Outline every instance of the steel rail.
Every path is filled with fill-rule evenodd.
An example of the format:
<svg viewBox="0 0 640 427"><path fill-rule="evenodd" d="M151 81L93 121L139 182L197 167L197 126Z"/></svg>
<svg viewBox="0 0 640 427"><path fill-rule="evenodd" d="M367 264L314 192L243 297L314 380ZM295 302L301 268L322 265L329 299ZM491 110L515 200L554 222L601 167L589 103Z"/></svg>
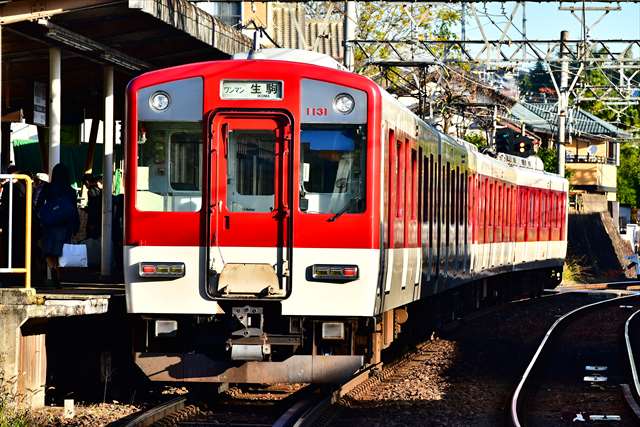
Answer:
<svg viewBox="0 0 640 427"><path fill-rule="evenodd" d="M510 410L512 425L517 427L521 427L522 425L518 416L518 401L520 397L520 394L529 376L551 336L559 324L578 313L589 310L600 305L609 304L622 300L632 298L637 298L640 294L635 293L631 295L620 296L589 304L575 309L564 315L556 320L546 333L520 380L512 397Z"/></svg>
<svg viewBox="0 0 640 427"><path fill-rule="evenodd" d="M282 427L286 426L301 427L314 426L320 417L325 414L332 404L361 384L368 380L374 372L382 366L382 362L377 364L370 365L352 376L335 390L330 393L326 393L324 397L313 399L308 399L300 401L295 404L272 425Z"/></svg>
<svg viewBox="0 0 640 427"><path fill-rule="evenodd" d="M177 397L154 407L136 416L128 421L123 423L121 427L145 427L153 425L157 421L171 414L172 413L184 408L186 401L186 397Z"/></svg>
<svg viewBox="0 0 640 427"><path fill-rule="evenodd" d="M629 334L629 330L630 324L633 319L640 311L638 310L633 313L627 320L625 323L625 339L626 347L632 375L633 382L636 396L640 396L640 381L638 376L638 372L632 348Z"/></svg>

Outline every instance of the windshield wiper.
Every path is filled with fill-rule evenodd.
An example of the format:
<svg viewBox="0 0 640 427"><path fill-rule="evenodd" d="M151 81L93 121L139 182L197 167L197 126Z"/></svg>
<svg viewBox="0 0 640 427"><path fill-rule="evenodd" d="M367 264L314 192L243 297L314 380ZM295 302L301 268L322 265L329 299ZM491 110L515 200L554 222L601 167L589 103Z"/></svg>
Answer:
<svg viewBox="0 0 640 427"><path fill-rule="evenodd" d="M347 204L330 218L329 217L328 222L332 222L336 221L336 220L350 209L353 203L359 201L360 197L358 196L354 196L356 197L351 198Z"/></svg>

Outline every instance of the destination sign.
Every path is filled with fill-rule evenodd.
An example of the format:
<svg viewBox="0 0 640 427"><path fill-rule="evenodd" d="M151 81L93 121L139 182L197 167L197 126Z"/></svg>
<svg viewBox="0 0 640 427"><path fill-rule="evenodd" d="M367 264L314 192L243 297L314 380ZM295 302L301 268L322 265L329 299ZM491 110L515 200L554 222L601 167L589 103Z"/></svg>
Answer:
<svg viewBox="0 0 640 427"><path fill-rule="evenodd" d="M249 100L254 99L279 100L283 98L283 81L267 81L245 80L222 80L220 97L223 99L240 99Z"/></svg>

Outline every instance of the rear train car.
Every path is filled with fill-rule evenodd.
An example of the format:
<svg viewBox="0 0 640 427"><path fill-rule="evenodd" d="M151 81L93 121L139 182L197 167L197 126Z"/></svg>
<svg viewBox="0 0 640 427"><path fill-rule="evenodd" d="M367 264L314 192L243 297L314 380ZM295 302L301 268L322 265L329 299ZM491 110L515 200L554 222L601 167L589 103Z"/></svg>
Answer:
<svg viewBox="0 0 640 427"><path fill-rule="evenodd" d="M414 115L371 80L339 69L330 59L309 52L266 51L279 59L241 59L193 64L147 73L131 81L127 91L127 118L125 240L125 275L128 311L134 315L135 361L151 380L213 382L330 382L342 380L364 364L379 360L381 350L392 342L413 303L470 283L478 304L497 291L487 279L531 271L539 278L553 280L560 271L566 248L566 180L538 170L523 159L498 160L478 153L474 147L441 134Z"/></svg>

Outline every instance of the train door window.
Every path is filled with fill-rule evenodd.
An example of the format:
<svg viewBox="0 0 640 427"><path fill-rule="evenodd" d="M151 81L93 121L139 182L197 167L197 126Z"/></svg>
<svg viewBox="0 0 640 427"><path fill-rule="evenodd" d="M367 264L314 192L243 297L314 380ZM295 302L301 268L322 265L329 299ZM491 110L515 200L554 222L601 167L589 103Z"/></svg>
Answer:
<svg viewBox="0 0 640 427"><path fill-rule="evenodd" d="M509 207L510 189L508 184L504 184L504 194L503 217L503 241L509 241Z"/></svg>
<svg viewBox="0 0 640 427"><path fill-rule="evenodd" d="M518 194L518 190L517 186L512 186L511 209L511 238L514 242L516 239L516 232L515 228L517 227L517 207L518 199L517 201Z"/></svg>
<svg viewBox="0 0 640 427"><path fill-rule="evenodd" d="M433 225L435 217L435 205L434 201L435 195L435 175L434 156L431 154L429 157L429 189L428 193L429 207L428 215L429 229L429 235L432 240L433 238Z"/></svg>
<svg viewBox="0 0 640 427"><path fill-rule="evenodd" d="M461 199L459 213L459 225L463 225L465 222L466 207L466 203L468 198L467 177L467 173L465 172L460 174L460 184L461 188L460 191Z"/></svg>
<svg viewBox="0 0 640 427"><path fill-rule="evenodd" d="M465 172L466 179L467 183L466 182L467 190L467 197L465 209L466 209L466 213L467 222L473 224L473 206L475 198L474 178L473 175L469 174Z"/></svg>
<svg viewBox="0 0 640 427"><path fill-rule="evenodd" d="M528 223L529 205L529 191L526 189L521 189L521 212L520 217L521 223L521 227L526 227Z"/></svg>
<svg viewBox="0 0 640 427"><path fill-rule="evenodd" d="M456 173L454 169L449 169L449 203L450 207L449 216L449 224L454 226L455 222L457 205L456 188L456 183L457 179Z"/></svg>
<svg viewBox="0 0 640 427"><path fill-rule="evenodd" d="M411 148L411 169L412 173L411 178L411 216L410 216L412 220L417 220L418 206L420 198L420 193L418 187L418 180L419 176L418 165L418 155L417 150Z"/></svg>
<svg viewBox="0 0 640 427"><path fill-rule="evenodd" d="M502 211L503 209L503 188L502 183L498 182L497 185L497 213L496 226L498 227L502 227L503 215Z"/></svg>
<svg viewBox="0 0 640 427"><path fill-rule="evenodd" d="M397 179L396 186L396 218L403 218L404 214L404 203L405 199L406 187L404 184L405 178L405 158L404 154L403 145L404 145L402 141L397 141L396 148L396 155L397 159L396 164L397 170L396 175Z"/></svg>
<svg viewBox="0 0 640 427"><path fill-rule="evenodd" d="M479 216L479 221L478 221L480 228L480 235L481 243L486 243L486 232L487 210L487 203L488 199L487 188L487 179L480 176L480 193L478 198L480 202L480 207L478 212Z"/></svg>
<svg viewBox="0 0 640 427"><path fill-rule="evenodd" d="M547 196L544 191L540 191L540 226L542 227L546 227L547 225Z"/></svg>
<svg viewBox="0 0 640 427"><path fill-rule="evenodd" d="M509 219L509 241L515 241L515 228L514 230L516 214L515 210L516 202L516 187L510 186L509 190L510 192L508 211Z"/></svg>
<svg viewBox="0 0 640 427"><path fill-rule="evenodd" d="M396 150L397 148L394 130L390 129L389 131L388 144L388 212L388 231L389 247L394 247L394 223L396 215L395 211L397 206L396 200L398 191L397 187L398 162L398 158L396 154Z"/></svg>
<svg viewBox="0 0 640 427"><path fill-rule="evenodd" d="M422 183L420 188L420 192L422 196L421 217L422 222L429 222L429 204L430 182L430 174L429 156L422 156L422 150L420 150L420 159L422 171Z"/></svg>
<svg viewBox="0 0 640 427"><path fill-rule="evenodd" d="M443 214L444 209L443 186L444 185L443 181L442 170L445 168L441 166L442 162L441 155L438 155L437 163L434 163L434 170L436 182L434 184L435 191L434 192L434 224L439 226L442 220L441 218Z"/></svg>
<svg viewBox="0 0 640 427"><path fill-rule="evenodd" d="M529 219L528 224L530 227L534 227L535 208L534 195L534 191L529 189L528 194L529 192L528 209Z"/></svg>
<svg viewBox="0 0 640 427"><path fill-rule="evenodd" d="M446 165L442 165L441 170L442 170L441 174L443 183L442 184L442 202L443 210L441 214L441 220L440 218L442 224L446 224L448 220L449 204L449 175L447 166L448 162Z"/></svg>
<svg viewBox="0 0 640 427"><path fill-rule="evenodd" d="M276 136L274 131L268 130L237 130L229 133L227 160L227 174L228 178L227 197L227 205L230 212L268 212L274 209L274 185Z"/></svg>
<svg viewBox="0 0 640 427"><path fill-rule="evenodd" d="M203 139L202 122L156 122L144 121L139 124L138 156L136 208L142 211L177 212L194 212L200 210L202 203L201 183L202 179L202 147Z"/></svg>
<svg viewBox="0 0 640 427"><path fill-rule="evenodd" d="M558 207L558 195L554 192L553 191L551 195L552 197L552 211L551 215L552 219L552 227L557 229L558 225L558 213L557 215Z"/></svg>
<svg viewBox="0 0 640 427"><path fill-rule="evenodd" d="M553 202L553 197L554 195L552 191L547 192L547 227L551 228L552 224L553 214L553 207L554 203Z"/></svg>
<svg viewBox="0 0 640 427"><path fill-rule="evenodd" d="M300 136L301 152L300 163L301 167L300 180L300 187L307 202L306 213L359 213L365 211L366 167L366 131L364 126L333 126L307 125L302 128Z"/></svg>
<svg viewBox="0 0 640 427"><path fill-rule="evenodd" d="M567 201L566 200L566 193L562 193L559 197L559 212L558 210L559 216L560 240L565 240L565 225L566 205Z"/></svg>
<svg viewBox="0 0 640 427"><path fill-rule="evenodd" d="M493 227L493 222L495 218L494 215L494 204L493 195L494 197L493 190L493 182L492 180L489 184L489 221L487 221L487 226L492 227Z"/></svg>

